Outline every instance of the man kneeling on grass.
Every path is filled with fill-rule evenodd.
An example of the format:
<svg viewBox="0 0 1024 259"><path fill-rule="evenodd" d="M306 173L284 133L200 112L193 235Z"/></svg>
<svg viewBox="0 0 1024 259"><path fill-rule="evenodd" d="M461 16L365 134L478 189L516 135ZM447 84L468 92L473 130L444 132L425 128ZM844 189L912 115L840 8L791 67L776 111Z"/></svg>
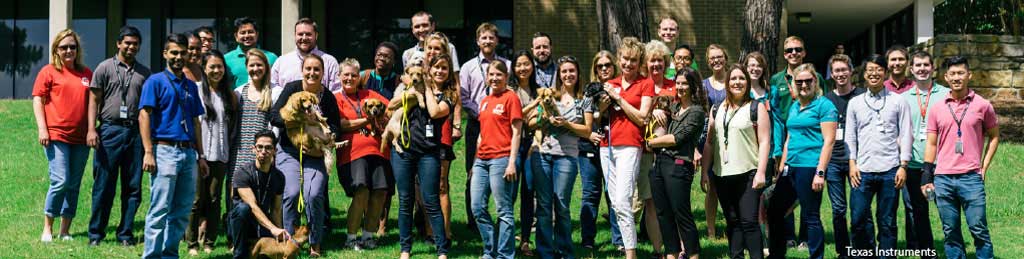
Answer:
<svg viewBox="0 0 1024 259"><path fill-rule="evenodd" d="M282 213L281 206L285 180L283 175L274 165L274 155L276 151L277 139L271 130L263 130L255 135L255 143L252 150L256 156L256 160L252 163L243 166L240 170L235 172L232 185L235 190L233 209L230 214L228 231L232 238L234 258L247 258L250 254L250 248L249 240L264 237L274 237L280 240L288 239L288 233L281 227L282 219Z"/></svg>

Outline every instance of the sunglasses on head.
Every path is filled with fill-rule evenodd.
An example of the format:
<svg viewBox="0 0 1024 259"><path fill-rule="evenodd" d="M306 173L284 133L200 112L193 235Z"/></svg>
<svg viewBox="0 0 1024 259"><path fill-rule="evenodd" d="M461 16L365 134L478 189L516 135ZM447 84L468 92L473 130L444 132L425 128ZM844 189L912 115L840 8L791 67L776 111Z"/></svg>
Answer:
<svg viewBox="0 0 1024 259"><path fill-rule="evenodd" d="M785 49L785 53L792 54L799 53L804 51L804 48L802 47L796 47L794 48L787 48Z"/></svg>
<svg viewBox="0 0 1024 259"><path fill-rule="evenodd" d="M557 63L571 62L575 62L577 61L575 57L573 56L561 56L557 61Z"/></svg>

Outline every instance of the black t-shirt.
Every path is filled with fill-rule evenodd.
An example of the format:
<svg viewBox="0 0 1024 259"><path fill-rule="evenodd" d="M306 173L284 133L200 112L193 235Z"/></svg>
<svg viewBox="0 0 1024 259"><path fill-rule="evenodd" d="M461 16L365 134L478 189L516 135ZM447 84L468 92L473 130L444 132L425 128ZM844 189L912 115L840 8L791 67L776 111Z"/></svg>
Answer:
<svg viewBox="0 0 1024 259"><path fill-rule="evenodd" d="M415 154L437 153L441 146L441 141L442 128L445 122L451 114L442 118L433 119L426 108L421 108L417 105L410 105L411 108L407 115L409 121L408 125L403 125L403 130L408 129L408 133L411 140L409 147L402 147L407 152L411 152ZM453 107L452 102L442 95L435 95L438 99L438 103L444 102ZM428 127L432 136L427 136ZM397 141L399 145L403 145L403 141Z"/></svg>
<svg viewBox="0 0 1024 259"><path fill-rule="evenodd" d="M267 209L273 205L274 196L283 194L285 183L285 179L282 173L274 166L270 166L269 172L259 172L254 162L252 162L241 167L239 171L235 172L233 176L232 185L235 190L234 200L241 202L241 198L236 190L240 188L250 188L254 195L257 203L264 213L269 215L271 211Z"/></svg>
<svg viewBox="0 0 1024 259"><path fill-rule="evenodd" d="M865 92L866 88L855 87L852 91L842 96L837 95L834 90L826 93L825 97L833 103L838 112L837 133L845 133L845 124L847 105L850 99ZM845 142L837 137L835 141L830 162L833 163L848 163L849 157L846 150Z"/></svg>

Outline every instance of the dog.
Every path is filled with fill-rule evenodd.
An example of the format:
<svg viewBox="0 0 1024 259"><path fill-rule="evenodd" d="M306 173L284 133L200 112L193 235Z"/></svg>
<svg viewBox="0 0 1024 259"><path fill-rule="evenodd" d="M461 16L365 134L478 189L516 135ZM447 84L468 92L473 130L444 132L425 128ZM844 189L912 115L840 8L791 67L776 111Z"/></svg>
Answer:
<svg viewBox="0 0 1024 259"><path fill-rule="evenodd" d="M319 102L319 98L311 92L301 91L290 96L286 104L280 111L280 115L285 122L285 126L289 140L304 153L315 156L320 156L324 158L327 168L332 168L334 161L333 149L338 144L333 141L334 134L327 125L326 120L317 109Z"/></svg>
<svg viewBox="0 0 1024 259"><path fill-rule="evenodd" d="M407 105L402 106L417 105L422 108L426 108L425 103L421 102L414 94L409 93L411 90L421 94L425 92L426 87L425 82L426 75L421 66L408 66L405 70L400 79L406 90L400 98L392 99ZM380 151L386 153L393 140L397 137L401 137L403 128L408 126L402 124L402 117L407 116L405 108L398 108L391 113L390 118L383 128ZM401 154L402 150L399 145L395 145L396 151Z"/></svg>
<svg viewBox="0 0 1024 259"><path fill-rule="evenodd" d="M300 226L295 231L295 235L292 235L289 240L279 241L273 237L264 237L259 239L251 251L251 258L263 258L265 257L275 259L291 259L298 258L302 246L308 239L309 229L305 226Z"/></svg>
<svg viewBox="0 0 1024 259"><path fill-rule="evenodd" d="M534 119L541 118L541 124L534 129L533 143L527 155L531 155L534 150L539 150L547 131L544 124L550 123L546 120L553 116L561 116L557 103L561 96L561 94L557 89L553 88L541 88L537 89L538 111L533 115L535 115Z"/></svg>
<svg viewBox="0 0 1024 259"><path fill-rule="evenodd" d="M377 99L370 98L365 100L362 105L362 110L365 111L367 120L369 121L370 127L369 135L374 137L379 136L383 133L387 121L386 114L386 107L384 103Z"/></svg>
<svg viewBox="0 0 1024 259"><path fill-rule="evenodd" d="M657 137L667 134L667 125L662 125L658 124L653 120L648 120L646 127L652 130L645 130L645 140L650 140ZM653 100L654 110L662 110L666 114L670 114L670 107L673 102L675 102L675 96L655 96Z"/></svg>

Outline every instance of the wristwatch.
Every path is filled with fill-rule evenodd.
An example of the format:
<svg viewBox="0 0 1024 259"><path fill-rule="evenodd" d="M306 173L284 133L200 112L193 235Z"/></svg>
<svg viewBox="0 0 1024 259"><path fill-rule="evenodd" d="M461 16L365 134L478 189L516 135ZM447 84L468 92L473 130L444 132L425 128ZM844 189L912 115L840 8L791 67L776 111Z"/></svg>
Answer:
<svg viewBox="0 0 1024 259"><path fill-rule="evenodd" d="M825 176L825 172L820 170L818 170L815 174L816 176L823 177Z"/></svg>
<svg viewBox="0 0 1024 259"><path fill-rule="evenodd" d="M203 154L199 154L197 158L197 160L205 160L206 158L207 157Z"/></svg>
<svg viewBox="0 0 1024 259"><path fill-rule="evenodd" d="M452 125L454 129L459 130L461 130L461 124L459 123L455 123Z"/></svg>

